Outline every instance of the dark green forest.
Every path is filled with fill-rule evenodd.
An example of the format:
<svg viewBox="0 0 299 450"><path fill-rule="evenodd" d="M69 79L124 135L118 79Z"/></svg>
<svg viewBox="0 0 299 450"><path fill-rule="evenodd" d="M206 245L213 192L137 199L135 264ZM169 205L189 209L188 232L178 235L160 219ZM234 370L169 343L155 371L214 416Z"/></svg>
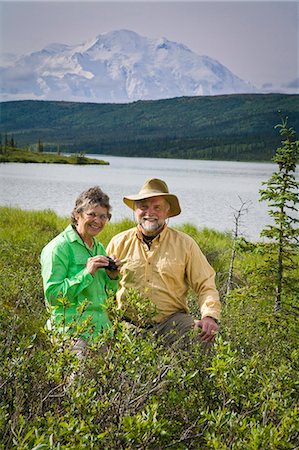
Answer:
<svg viewBox="0 0 299 450"><path fill-rule="evenodd" d="M274 150L279 144L279 137L273 128L279 120L279 112L289 118L289 124L295 128L299 129L299 96L282 94L238 94L234 95L191 97L184 97L153 101L142 101L126 104L104 104L46 101L17 101L1 103L1 120L0 129L2 142L5 136L13 137L18 147L34 146L39 140L43 142L45 151L54 151L71 152L83 151L87 153L139 157L150 157L254 161L270 161L274 154Z"/></svg>

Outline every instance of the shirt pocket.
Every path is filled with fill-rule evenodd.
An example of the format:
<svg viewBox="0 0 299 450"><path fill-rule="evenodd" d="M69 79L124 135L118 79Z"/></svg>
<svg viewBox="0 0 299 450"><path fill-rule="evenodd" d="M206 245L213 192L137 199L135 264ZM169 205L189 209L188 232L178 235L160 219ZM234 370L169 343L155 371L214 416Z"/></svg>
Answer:
<svg viewBox="0 0 299 450"><path fill-rule="evenodd" d="M68 273L70 277L77 275L80 272L86 267L87 259L89 259L85 256L76 254L77 255L73 255L69 268Z"/></svg>
<svg viewBox="0 0 299 450"><path fill-rule="evenodd" d="M127 282L134 282L135 279L137 274L144 273L145 271L144 263L139 260L135 260L131 258L130 258L122 265L120 273L121 273L122 279L126 281Z"/></svg>
<svg viewBox="0 0 299 450"><path fill-rule="evenodd" d="M161 278L165 283L171 283L176 285L180 283L184 282L185 276L185 266L184 262L181 262L177 260L171 260L168 258L164 258L159 260L155 266L155 271Z"/></svg>

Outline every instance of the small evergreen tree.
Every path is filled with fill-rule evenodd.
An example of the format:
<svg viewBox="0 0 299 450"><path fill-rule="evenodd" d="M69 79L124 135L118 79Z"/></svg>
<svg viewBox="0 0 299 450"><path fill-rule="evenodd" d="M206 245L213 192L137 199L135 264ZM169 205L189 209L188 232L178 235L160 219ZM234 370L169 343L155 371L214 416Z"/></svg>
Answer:
<svg viewBox="0 0 299 450"><path fill-rule="evenodd" d="M15 141L13 136L12 134L10 141L10 146L11 148L15 148Z"/></svg>
<svg viewBox="0 0 299 450"><path fill-rule="evenodd" d="M38 152L41 153L42 153L44 149L43 148L43 144L41 140L39 138L38 143Z"/></svg>
<svg viewBox="0 0 299 450"><path fill-rule="evenodd" d="M5 133L4 142L5 150L7 148L9 144L8 137L7 133Z"/></svg>
<svg viewBox="0 0 299 450"><path fill-rule="evenodd" d="M274 273L276 279L275 282L276 296L274 309L277 313L281 308L282 293L288 291L288 288L294 291L296 280L292 278L292 271L296 266L295 262L296 252L298 257L299 230L297 226L299 222L298 217L298 210L297 206L299 202L298 183L295 179L296 162L298 158L299 141L295 140L295 132L292 128L288 126L288 118L282 118L282 122L275 127L280 129L280 133L283 139L281 142L282 146L278 148L272 160L278 164L278 171L274 172L269 180L263 183L266 187L260 190L261 197L259 201L268 201L269 207L269 214L274 220L274 225L267 225L265 229L261 232L261 237L266 237L269 241L267 255L267 260L268 266Z"/></svg>

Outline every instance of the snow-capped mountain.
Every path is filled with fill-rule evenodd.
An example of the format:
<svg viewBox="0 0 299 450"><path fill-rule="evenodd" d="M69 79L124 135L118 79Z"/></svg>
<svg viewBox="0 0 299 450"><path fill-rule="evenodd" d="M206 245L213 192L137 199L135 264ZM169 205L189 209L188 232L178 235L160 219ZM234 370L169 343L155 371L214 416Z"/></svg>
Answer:
<svg viewBox="0 0 299 450"><path fill-rule="evenodd" d="M175 97L257 92L255 87L239 78L219 62L207 56L198 55L182 44L170 41L165 38L153 39L141 36L132 31L119 30L101 34L92 40L76 46L60 44L51 44L40 51L25 55L16 60L11 56L0 69L1 89L1 100L17 100L26 99L57 100L104 103L109 102L125 103L140 100L152 100Z"/></svg>

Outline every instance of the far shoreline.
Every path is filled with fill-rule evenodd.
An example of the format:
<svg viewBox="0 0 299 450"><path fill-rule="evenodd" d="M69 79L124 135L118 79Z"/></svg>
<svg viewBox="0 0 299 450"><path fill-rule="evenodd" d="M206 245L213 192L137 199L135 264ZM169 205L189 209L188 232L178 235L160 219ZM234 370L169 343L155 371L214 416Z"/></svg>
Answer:
<svg viewBox="0 0 299 450"><path fill-rule="evenodd" d="M0 163L28 163L51 164L62 164L85 165L109 165L110 163L106 161L100 159L87 157L82 153L78 153L70 155L58 154L50 152L34 152L29 150L19 149L11 147L6 148L2 148L0 155Z"/></svg>

